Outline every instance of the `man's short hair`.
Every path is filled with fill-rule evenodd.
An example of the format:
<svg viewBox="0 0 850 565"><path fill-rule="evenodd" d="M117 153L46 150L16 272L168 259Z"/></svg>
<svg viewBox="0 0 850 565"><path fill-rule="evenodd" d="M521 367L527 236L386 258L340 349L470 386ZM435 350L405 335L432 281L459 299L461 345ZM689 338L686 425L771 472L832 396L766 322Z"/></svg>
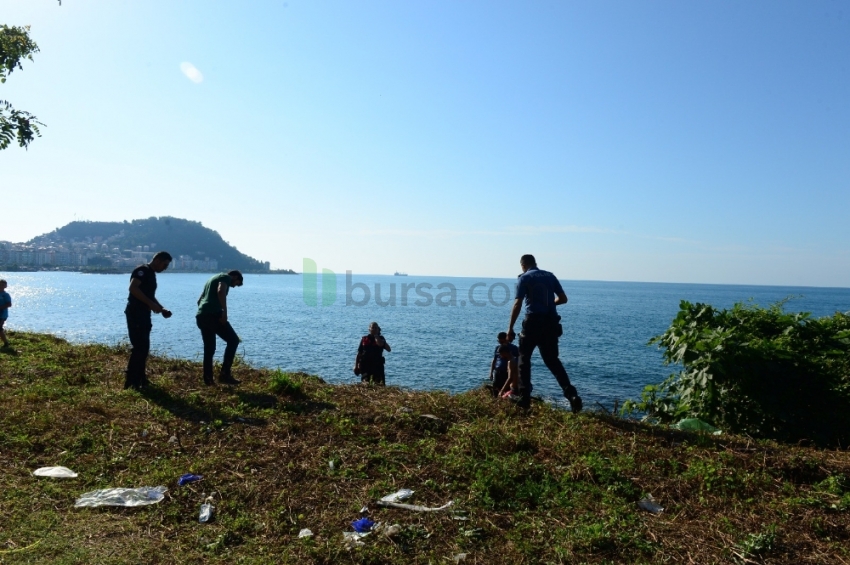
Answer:
<svg viewBox="0 0 850 565"><path fill-rule="evenodd" d="M169 253L165 251L159 251L153 256L152 261L161 260L170 263L173 259Z"/></svg>
<svg viewBox="0 0 850 565"><path fill-rule="evenodd" d="M0 279L0 284L8 284L6 280L4 279Z"/></svg>
<svg viewBox="0 0 850 565"><path fill-rule="evenodd" d="M500 346L498 351L500 355L504 353L511 353L511 349L510 345L506 344Z"/></svg>
<svg viewBox="0 0 850 565"><path fill-rule="evenodd" d="M240 279L244 279L244 278L242 274L239 270L232 270L227 273L230 277L237 277Z"/></svg>
<svg viewBox="0 0 850 565"><path fill-rule="evenodd" d="M521 265L528 266L536 266L536 261L533 255L529 254L526 254L521 257L520 261Z"/></svg>
<svg viewBox="0 0 850 565"><path fill-rule="evenodd" d="M505 332L500 332L497 334L497 338L498 340L507 339L507 333Z"/></svg>

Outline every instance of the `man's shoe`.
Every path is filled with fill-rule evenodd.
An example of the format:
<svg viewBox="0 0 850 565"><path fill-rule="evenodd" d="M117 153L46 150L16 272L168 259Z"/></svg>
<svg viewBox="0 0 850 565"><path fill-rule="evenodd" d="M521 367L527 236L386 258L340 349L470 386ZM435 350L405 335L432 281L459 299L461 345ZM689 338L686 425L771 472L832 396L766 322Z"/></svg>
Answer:
<svg viewBox="0 0 850 565"><path fill-rule="evenodd" d="M229 375L223 375L219 377L219 383L229 385L238 385L242 382Z"/></svg>
<svg viewBox="0 0 850 565"><path fill-rule="evenodd" d="M513 394L507 398L516 405L515 406L522 409L529 409L531 400L529 396L518 394Z"/></svg>
<svg viewBox="0 0 850 565"><path fill-rule="evenodd" d="M215 382L213 378L211 377L204 377L203 381L206 386L214 386L215 384Z"/></svg>
<svg viewBox="0 0 850 565"><path fill-rule="evenodd" d="M577 413L582 410L583 404L581 397L577 393L574 387L569 387L571 388L570 395L564 394L570 404L573 413Z"/></svg>

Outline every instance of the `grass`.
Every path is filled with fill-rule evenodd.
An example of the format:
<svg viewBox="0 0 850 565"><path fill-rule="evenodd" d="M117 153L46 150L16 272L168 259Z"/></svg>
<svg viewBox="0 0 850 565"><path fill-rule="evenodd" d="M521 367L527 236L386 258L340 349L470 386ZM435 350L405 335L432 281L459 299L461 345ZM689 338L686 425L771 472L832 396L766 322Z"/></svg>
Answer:
<svg viewBox="0 0 850 565"><path fill-rule="evenodd" d="M203 387L198 363L153 356L147 368L154 386L143 393L121 390L127 348L72 344L52 336L9 332L15 350L0 353L0 563L276 563L451 564L464 553L464 563L700 563L850 563L850 454L843 450L826 450L732 437L694 435L640 424L599 413L572 414L538 402L527 415L479 390L457 395L361 385L330 385L313 376L237 366L233 374L244 383L238 387ZM143 508L74 509L79 494L101 487L168 486L164 502ZM347 549L342 534L366 504L374 521L401 526L393 537L372 533L359 548ZM380 508L373 502L402 487L417 491L410 503L436 507L453 500L451 511L426 513ZM65 465L81 475L76 479L35 478L30 471L47 465ZM199 507L210 495L217 510L214 522L198 524ZM666 510L656 516L639 509L636 502L649 494ZM202 481L177 488L176 479L187 471L205 476ZM297 538L302 528L313 530L313 538Z"/></svg>

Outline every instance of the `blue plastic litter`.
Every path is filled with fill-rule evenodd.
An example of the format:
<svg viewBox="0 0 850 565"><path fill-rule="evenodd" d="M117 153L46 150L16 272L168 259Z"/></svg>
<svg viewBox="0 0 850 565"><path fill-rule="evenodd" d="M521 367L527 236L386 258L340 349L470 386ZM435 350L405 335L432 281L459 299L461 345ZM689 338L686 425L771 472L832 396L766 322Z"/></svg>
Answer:
<svg viewBox="0 0 850 565"><path fill-rule="evenodd" d="M183 486L187 484L201 480L204 477L201 475L197 475L189 473L183 475L179 478L177 482L178 486Z"/></svg>
<svg viewBox="0 0 850 565"><path fill-rule="evenodd" d="M364 517L352 522L352 526L355 531L359 533L363 533L370 532L373 527L375 523L368 518Z"/></svg>

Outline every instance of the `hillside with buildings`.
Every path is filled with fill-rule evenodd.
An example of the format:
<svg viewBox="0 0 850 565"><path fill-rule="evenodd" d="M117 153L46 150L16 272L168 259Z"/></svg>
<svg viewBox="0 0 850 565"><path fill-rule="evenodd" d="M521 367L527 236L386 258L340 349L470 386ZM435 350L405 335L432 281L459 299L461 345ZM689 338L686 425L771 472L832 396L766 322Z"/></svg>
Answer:
<svg viewBox="0 0 850 565"><path fill-rule="evenodd" d="M201 223L172 217L153 217L146 219L118 222L76 221L24 243L0 242L0 264L10 268L88 270L129 270L139 264L149 261L156 251L167 250L174 258L169 270L182 271L204 271L209 272L237 269L247 272L270 272L270 264L250 257L229 244L214 230L204 227Z"/></svg>

